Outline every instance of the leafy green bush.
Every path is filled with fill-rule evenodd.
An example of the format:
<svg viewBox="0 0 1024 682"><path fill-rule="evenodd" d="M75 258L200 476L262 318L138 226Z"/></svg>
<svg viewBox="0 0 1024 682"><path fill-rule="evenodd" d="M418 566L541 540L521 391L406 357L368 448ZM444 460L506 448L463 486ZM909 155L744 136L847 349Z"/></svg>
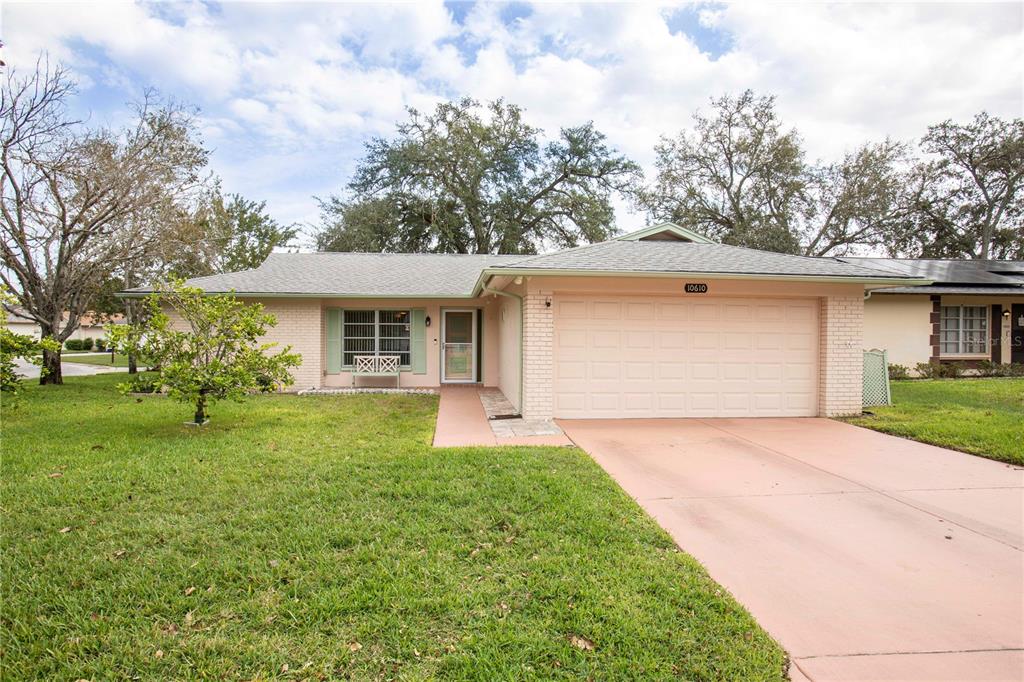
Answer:
<svg viewBox="0 0 1024 682"><path fill-rule="evenodd" d="M914 368L919 377L927 379L954 378L961 378L967 368L965 364L960 362L943 363L935 362L917 363Z"/></svg>
<svg viewBox="0 0 1024 682"><path fill-rule="evenodd" d="M91 351L94 346L94 339L91 337L87 337L82 340L81 345L81 350L86 351Z"/></svg>
<svg viewBox="0 0 1024 682"><path fill-rule="evenodd" d="M158 383L158 377L154 374L147 374L143 373L136 376L124 386L127 392L136 393L155 393L159 391L160 387Z"/></svg>
<svg viewBox="0 0 1024 682"><path fill-rule="evenodd" d="M14 298L0 285L0 391L8 393L17 393L21 386L21 376L15 372L15 359L21 359L26 360L36 365L42 365L40 354L44 351L54 352L60 349L60 344L52 339L48 338L37 341L30 336L14 333L7 328L7 312L2 303L13 304ZM42 372L46 371L45 367L41 367Z"/></svg>
<svg viewBox="0 0 1024 682"><path fill-rule="evenodd" d="M894 363L888 365L889 380L904 380L910 378L910 369L905 365Z"/></svg>
<svg viewBox="0 0 1024 682"><path fill-rule="evenodd" d="M64 344L65 348L70 351L76 351L81 349L81 344L79 340L75 339L68 339Z"/></svg>

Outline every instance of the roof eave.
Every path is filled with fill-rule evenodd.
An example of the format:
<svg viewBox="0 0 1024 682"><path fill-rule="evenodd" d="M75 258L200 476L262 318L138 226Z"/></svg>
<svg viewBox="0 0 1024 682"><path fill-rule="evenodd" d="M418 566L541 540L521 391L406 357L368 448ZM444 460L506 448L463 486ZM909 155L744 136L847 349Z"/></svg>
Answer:
<svg viewBox="0 0 1024 682"><path fill-rule="evenodd" d="M488 278L497 275L528 276L564 276L664 278L701 277L711 279L799 281L806 282L871 284L882 287L905 286L918 286L932 284L932 280L913 278L888 278L864 276L840 276L750 273L731 273L688 271L637 271L527 268L485 268L481 273L474 287L472 297L478 296Z"/></svg>
<svg viewBox="0 0 1024 682"><path fill-rule="evenodd" d="M368 299L390 300L399 299L471 299L477 297L471 294L406 293L400 294L371 294L349 293L334 293L330 292L318 293L292 292L258 292L223 290L204 290L203 294L214 295L230 294L238 298L309 298ZM128 298L132 299L145 298L157 292L151 291L140 292L130 291L124 291L114 294L119 298Z"/></svg>

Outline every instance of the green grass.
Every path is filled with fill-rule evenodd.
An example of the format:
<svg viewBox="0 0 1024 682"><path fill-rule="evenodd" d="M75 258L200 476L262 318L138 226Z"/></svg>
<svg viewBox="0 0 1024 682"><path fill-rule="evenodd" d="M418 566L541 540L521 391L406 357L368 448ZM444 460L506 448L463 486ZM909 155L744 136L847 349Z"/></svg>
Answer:
<svg viewBox="0 0 1024 682"><path fill-rule="evenodd" d="M78 354L69 356L67 351L63 351L61 355L62 362L67 362L105 366L124 367L128 367L128 356L115 353L113 364L111 361L111 353L85 355L84 358ZM140 367L146 363L139 362Z"/></svg>
<svg viewBox="0 0 1024 682"><path fill-rule="evenodd" d="M877 415L848 419L852 423L888 433L1019 465L1024 465L1024 379L989 378L975 379L895 381L892 385L893 406L869 408Z"/></svg>
<svg viewBox="0 0 1024 682"><path fill-rule="evenodd" d="M473 679L477 680L600 679L784 680L785 655L742 609L582 452L574 448L431 449L437 398L429 396L267 396L214 406L208 428L183 427L191 409L161 396L124 397L114 389L121 376L69 378L64 386L28 386L16 400L4 399L2 451L2 679Z"/></svg>

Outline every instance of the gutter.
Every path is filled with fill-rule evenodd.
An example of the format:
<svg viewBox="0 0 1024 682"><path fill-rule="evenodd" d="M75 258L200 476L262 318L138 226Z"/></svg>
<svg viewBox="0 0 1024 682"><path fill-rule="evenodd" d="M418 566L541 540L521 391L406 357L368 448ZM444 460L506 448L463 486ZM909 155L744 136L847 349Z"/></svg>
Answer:
<svg viewBox="0 0 1024 682"><path fill-rule="evenodd" d="M930 285L935 281L925 278L853 276L787 275L760 273L732 273L685 271L637 271L558 269L543 269L509 268L486 268L482 270L473 290L474 296L484 289L484 281L495 275L525 276L602 277L671 278L697 277L709 279L744 280L772 280L806 282L872 284L882 287Z"/></svg>
<svg viewBox="0 0 1024 682"><path fill-rule="evenodd" d="M523 346L524 332L525 334L524 324L525 316L523 296L510 292L489 288L485 283L482 287L482 292L487 294L498 295L510 298L519 302L520 320L520 338L518 364L519 374L518 390L519 396L519 401L518 410L521 415L523 410L524 368L523 354L524 350Z"/></svg>

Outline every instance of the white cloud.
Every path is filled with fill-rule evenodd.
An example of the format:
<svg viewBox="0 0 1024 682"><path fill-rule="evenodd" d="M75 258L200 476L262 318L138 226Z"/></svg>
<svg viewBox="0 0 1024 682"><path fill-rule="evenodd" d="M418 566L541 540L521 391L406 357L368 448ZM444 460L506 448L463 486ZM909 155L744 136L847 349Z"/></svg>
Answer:
<svg viewBox="0 0 1024 682"><path fill-rule="evenodd" d="M696 20L688 32L671 28L669 17L680 8L671 5L542 3L523 13L520 8L479 2L459 24L441 2L406 4L251 3L6 3L2 10L7 63L20 65L44 48L79 71L84 99L95 107L108 106L112 90L122 102L149 85L203 107L202 132L215 150L213 162L229 190L268 200L271 210L283 221L315 219L312 196L341 188L368 136L390 133L408 105L427 110L443 98L468 95L483 99L501 97L526 107L528 120L553 134L558 127L593 120L623 152L650 166L657 137L689 126L691 113L715 95L749 88L776 95L784 121L801 129L811 157L833 157L858 143L891 135L903 139L919 137L927 125L948 118L966 119L983 108L1004 117L1022 114L1022 7L1017 4L814 4L744 3L689 6ZM700 32L728 33L728 52L712 56Z"/></svg>

